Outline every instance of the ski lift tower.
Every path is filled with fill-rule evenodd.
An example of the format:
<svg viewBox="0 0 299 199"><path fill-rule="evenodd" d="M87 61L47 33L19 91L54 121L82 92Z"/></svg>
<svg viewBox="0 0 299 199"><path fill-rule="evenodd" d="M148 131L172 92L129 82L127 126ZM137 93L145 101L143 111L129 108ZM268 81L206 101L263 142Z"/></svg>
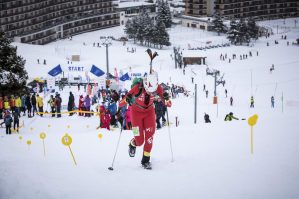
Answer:
<svg viewBox="0 0 299 199"><path fill-rule="evenodd" d="M218 85L219 86L221 83L224 87L225 83L225 80L223 80L224 75L222 75L219 79L220 73L220 71L218 70L210 70L208 67L206 70L206 75L209 75L214 77L214 93L213 104L217 104L218 103L217 100L217 93L216 89Z"/></svg>
<svg viewBox="0 0 299 199"><path fill-rule="evenodd" d="M101 36L100 39L102 43L102 45L106 47L106 62L107 74L106 72L107 77L105 78L109 79L109 62L108 47L113 44L110 42L112 41L112 37L110 36Z"/></svg>

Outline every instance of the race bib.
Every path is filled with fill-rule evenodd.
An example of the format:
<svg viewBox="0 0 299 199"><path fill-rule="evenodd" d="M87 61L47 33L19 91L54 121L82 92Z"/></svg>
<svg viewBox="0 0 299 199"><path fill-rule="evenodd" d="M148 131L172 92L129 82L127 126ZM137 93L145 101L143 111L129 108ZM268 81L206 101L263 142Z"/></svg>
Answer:
<svg viewBox="0 0 299 199"><path fill-rule="evenodd" d="M139 131L139 127L132 127L132 129L134 136L139 136L140 135Z"/></svg>

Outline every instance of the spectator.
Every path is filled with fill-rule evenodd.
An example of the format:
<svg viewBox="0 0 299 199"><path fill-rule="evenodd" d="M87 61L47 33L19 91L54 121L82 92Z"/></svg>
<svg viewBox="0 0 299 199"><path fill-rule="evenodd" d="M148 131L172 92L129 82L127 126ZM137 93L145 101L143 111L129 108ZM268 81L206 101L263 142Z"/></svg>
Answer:
<svg viewBox="0 0 299 199"><path fill-rule="evenodd" d="M37 93L37 95L36 99L39 113L40 116L43 117L43 101L42 97L40 97Z"/></svg>
<svg viewBox="0 0 299 199"><path fill-rule="evenodd" d="M6 129L6 134L11 134L11 125L13 121L12 117L11 116L9 110L6 110L6 114L4 118L4 121Z"/></svg>

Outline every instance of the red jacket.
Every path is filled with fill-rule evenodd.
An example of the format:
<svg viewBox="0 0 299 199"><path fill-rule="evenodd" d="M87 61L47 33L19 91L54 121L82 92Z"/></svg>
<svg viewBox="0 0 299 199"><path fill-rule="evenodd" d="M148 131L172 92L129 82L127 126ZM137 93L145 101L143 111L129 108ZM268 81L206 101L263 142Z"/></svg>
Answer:
<svg viewBox="0 0 299 199"><path fill-rule="evenodd" d="M83 96L80 96L79 101L79 108L83 108L84 106L84 101Z"/></svg>
<svg viewBox="0 0 299 199"><path fill-rule="evenodd" d="M0 109L3 109L4 107L4 103L2 99L0 101Z"/></svg>
<svg viewBox="0 0 299 199"><path fill-rule="evenodd" d="M132 111L146 112L151 110L154 109L154 105L153 104L155 95L153 93L149 94L149 101L147 105L145 102L145 98L147 94L147 93L143 87L142 90L141 94L137 97L136 98L134 97L139 93L140 85L141 84L136 84L126 95L120 102L119 105L121 107L125 105L127 96L130 94L132 94L133 98L135 98L135 102L133 103L132 107ZM157 89L155 93L160 97L163 103L170 107L171 105L171 103L166 103L166 102L163 96L163 90L162 86L158 85Z"/></svg>
<svg viewBox="0 0 299 199"><path fill-rule="evenodd" d="M107 113L101 113L100 118L101 124L101 128L105 128L109 130L110 130L111 114L110 116L109 112L105 112Z"/></svg>

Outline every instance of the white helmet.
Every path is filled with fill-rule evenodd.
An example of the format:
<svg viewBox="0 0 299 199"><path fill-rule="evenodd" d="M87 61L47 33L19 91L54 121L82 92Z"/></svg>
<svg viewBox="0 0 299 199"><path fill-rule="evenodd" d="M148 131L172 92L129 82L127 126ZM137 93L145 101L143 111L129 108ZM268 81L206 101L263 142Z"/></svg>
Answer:
<svg viewBox="0 0 299 199"><path fill-rule="evenodd" d="M144 77L143 81L143 85L146 91L151 93L156 91L158 86L158 77L157 73L151 73L153 74L149 74Z"/></svg>

